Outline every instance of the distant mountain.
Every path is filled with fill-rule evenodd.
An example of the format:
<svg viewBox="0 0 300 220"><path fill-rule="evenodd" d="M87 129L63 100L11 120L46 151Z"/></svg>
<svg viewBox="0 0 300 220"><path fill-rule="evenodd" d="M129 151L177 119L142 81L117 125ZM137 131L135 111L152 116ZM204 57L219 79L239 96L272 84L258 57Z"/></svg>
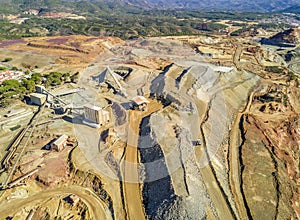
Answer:
<svg viewBox="0 0 300 220"><path fill-rule="evenodd" d="M127 7L131 8L152 9L166 9L164 10L173 9L177 10L180 9L211 11L254 12L285 12L300 13L300 0L228 0L0 0L0 11L16 11L20 9L22 10L30 8L49 8L53 9L66 8L72 8L78 5L82 5L83 9L89 7L96 7L101 9L99 10L116 8L123 9ZM95 8L90 10L96 10Z"/></svg>
<svg viewBox="0 0 300 220"><path fill-rule="evenodd" d="M181 0L140 0L142 1L136 0L122 0L123 2L127 2L128 4L137 6L142 7L148 7L162 9L184 9L207 10L214 10L239 11L260 12L268 12L281 11L299 5L299 0L239 0Z"/></svg>
<svg viewBox="0 0 300 220"><path fill-rule="evenodd" d="M290 7L283 10L282 12L289 13L300 14L300 3L299 5Z"/></svg>

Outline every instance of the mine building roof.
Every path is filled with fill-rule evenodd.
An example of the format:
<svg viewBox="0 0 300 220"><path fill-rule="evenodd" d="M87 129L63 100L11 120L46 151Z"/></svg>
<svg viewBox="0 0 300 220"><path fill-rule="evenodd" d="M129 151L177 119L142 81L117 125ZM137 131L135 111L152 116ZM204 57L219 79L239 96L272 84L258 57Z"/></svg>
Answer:
<svg viewBox="0 0 300 220"><path fill-rule="evenodd" d="M143 96L137 96L132 99L132 100L135 104L140 105L145 104L143 103L147 103L148 105L149 101Z"/></svg>
<svg viewBox="0 0 300 220"><path fill-rule="evenodd" d="M101 107L90 104L87 104L83 107L87 108L98 111L102 109Z"/></svg>
<svg viewBox="0 0 300 220"><path fill-rule="evenodd" d="M37 93L31 93L30 95L31 97L42 98L46 97L46 95L45 94Z"/></svg>
<svg viewBox="0 0 300 220"><path fill-rule="evenodd" d="M58 146L63 144L68 138L69 137L65 134L62 135L53 142L53 144Z"/></svg>

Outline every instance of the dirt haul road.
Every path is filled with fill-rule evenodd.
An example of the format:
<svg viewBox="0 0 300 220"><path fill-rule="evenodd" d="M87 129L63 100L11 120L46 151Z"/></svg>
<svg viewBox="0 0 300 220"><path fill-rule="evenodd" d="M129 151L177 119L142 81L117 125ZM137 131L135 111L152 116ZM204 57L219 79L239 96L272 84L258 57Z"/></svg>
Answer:
<svg viewBox="0 0 300 220"><path fill-rule="evenodd" d="M112 216L108 208L106 203L105 203L94 193L90 190L86 188L78 186L70 186L39 192L27 198L23 199L17 199L12 201L1 206L0 211L0 219L4 219L8 216L21 209L28 205L31 206L38 205L38 203L42 202L54 196L60 196L65 195L74 194L81 198L88 207L90 213L91 219L97 220L102 219L106 219L111 220Z"/></svg>
<svg viewBox="0 0 300 220"><path fill-rule="evenodd" d="M154 101L150 101L148 108L148 111L142 112L135 110L129 112L129 124L127 145L125 150L124 159L121 164L121 169L123 172L122 176L125 206L125 209L127 213L127 219L134 220L139 220L146 219L144 208L142 201L141 188L140 188L138 168L139 161L138 154L138 147L139 129L142 119L147 116L157 111L162 108L162 105Z"/></svg>
<svg viewBox="0 0 300 220"><path fill-rule="evenodd" d="M230 176L229 180L232 193L233 193L235 202L237 205L238 210L240 217L240 219L247 219L249 218L247 212L244 199L243 198L241 190L241 169L240 164L241 162L239 158L240 154L240 149L241 137L239 125L243 115L248 113L253 99L254 92L252 92L248 98L248 101L246 106L243 112L239 112L237 115L230 132L230 140L229 157L230 170L229 174Z"/></svg>
<svg viewBox="0 0 300 220"><path fill-rule="evenodd" d="M213 171L212 165L209 163L204 166L199 163L201 157L204 157L207 162L210 159L207 157L206 148L205 136L203 132L203 127L202 129L203 124L201 124L200 129L199 138L203 141L203 145L200 149L199 147L195 148L195 156L197 164L205 185L208 193L216 209L218 215L220 219L235 219L233 214L220 185L219 185L216 177ZM206 113L209 109L207 105L201 102L195 96L194 101L197 107L200 120L203 123L205 119Z"/></svg>

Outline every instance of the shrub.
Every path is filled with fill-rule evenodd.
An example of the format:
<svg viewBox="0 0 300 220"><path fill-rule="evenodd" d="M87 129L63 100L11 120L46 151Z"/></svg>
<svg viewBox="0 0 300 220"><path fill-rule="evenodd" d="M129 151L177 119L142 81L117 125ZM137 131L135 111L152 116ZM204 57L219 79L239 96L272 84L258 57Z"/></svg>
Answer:
<svg viewBox="0 0 300 220"><path fill-rule="evenodd" d="M7 62L12 61L12 58L6 58L1 62Z"/></svg>

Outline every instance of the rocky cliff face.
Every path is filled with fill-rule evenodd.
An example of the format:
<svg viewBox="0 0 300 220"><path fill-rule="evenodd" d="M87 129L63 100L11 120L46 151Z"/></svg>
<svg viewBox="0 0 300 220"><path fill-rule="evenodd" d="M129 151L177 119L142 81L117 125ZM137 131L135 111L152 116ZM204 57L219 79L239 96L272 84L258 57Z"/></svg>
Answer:
<svg viewBox="0 0 300 220"><path fill-rule="evenodd" d="M287 30L286 30L277 34L273 36L268 39L265 39L261 42L268 44L276 45L281 46L295 46L299 44L300 42L300 32L299 28L292 28Z"/></svg>

